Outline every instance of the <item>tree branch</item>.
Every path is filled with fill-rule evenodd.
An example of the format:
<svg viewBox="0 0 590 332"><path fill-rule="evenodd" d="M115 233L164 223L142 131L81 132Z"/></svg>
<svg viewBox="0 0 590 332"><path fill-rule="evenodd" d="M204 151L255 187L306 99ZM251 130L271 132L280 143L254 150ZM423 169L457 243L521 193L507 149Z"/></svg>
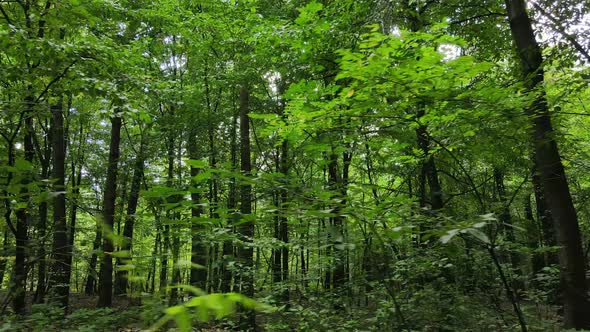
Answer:
<svg viewBox="0 0 590 332"><path fill-rule="evenodd" d="M45 88L40 95L36 98L35 103L39 102L42 98L48 91L52 85L56 83L67 74L68 70L79 60L76 59L69 65L64 69L62 73L54 78Z"/></svg>
<svg viewBox="0 0 590 332"><path fill-rule="evenodd" d="M502 13L491 12L487 13L474 16L459 20L450 22L451 25L457 25L470 21L492 16L501 17L505 16L506 15Z"/></svg>
<svg viewBox="0 0 590 332"><path fill-rule="evenodd" d="M13 22L12 21L4 9L3 6L0 6L0 11L6 20L9 25L13 25Z"/></svg>
<svg viewBox="0 0 590 332"><path fill-rule="evenodd" d="M538 11L553 24L553 29L564 37L579 53L585 57L587 62L590 62L590 55L586 49L570 34L568 34L564 27L560 23L558 19L545 10L535 2L531 2L534 8Z"/></svg>

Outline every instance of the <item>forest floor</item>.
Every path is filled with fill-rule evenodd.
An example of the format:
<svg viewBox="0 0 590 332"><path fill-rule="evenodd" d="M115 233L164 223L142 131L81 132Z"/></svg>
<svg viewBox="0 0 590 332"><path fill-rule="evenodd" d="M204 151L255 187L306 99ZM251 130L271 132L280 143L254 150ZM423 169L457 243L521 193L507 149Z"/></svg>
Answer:
<svg viewBox="0 0 590 332"><path fill-rule="evenodd" d="M4 311L0 317L0 332L91 332L136 332L148 330L163 314L163 309L167 306L156 298L132 299L122 296L114 296L112 308L97 308L98 297L77 293L70 293L70 311L65 317L60 309L44 304L33 304L33 297L27 297L27 316L17 319L11 311L9 303L7 305L6 292L1 292L0 299ZM213 326L200 326L198 331L209 332L222 332L226 330ZM163 330L170 331L177 331L174 322L169 322Z"/></svg>

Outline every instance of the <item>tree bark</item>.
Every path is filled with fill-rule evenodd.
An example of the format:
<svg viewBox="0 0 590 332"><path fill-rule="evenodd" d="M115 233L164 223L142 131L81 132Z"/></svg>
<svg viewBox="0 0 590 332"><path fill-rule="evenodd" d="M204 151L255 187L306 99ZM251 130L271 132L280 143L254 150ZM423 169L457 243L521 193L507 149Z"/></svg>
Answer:
<svg viewBox="0 0 590 332"><path fill-rule="evenodd" d="M206 267L207 263L206 247L203 241L202 233L204 230L201 219L202 207L199 205L201 198L199 183L193 179L199 174L200 169L191 165L190 171L192 188L191 189L191 202L192 200L191 214L192 218L191 223L191 257L190 284L205 291L207 284L207 271ZM189 134L188 145L189 158L196 161L199 157L197 143L196 131L193 131Z"/></svg>
<svg viewBox="0 0 590 332"><path fill-rule="evenodd" d="M117 294L123 294L127 292L129 285L128 280L129 270L122 268L123 265L132 263L132 251L133 234L135 218L135 214L138 206L140 191L144 170L144 161L145 139L142 134L138 155L136 156L127 208L123 234L124 241L121 248L122 251L127 253L128 257L126 259L120 258L117 259L117 264L118 268L115 277L115 287Z"/></svg>
<svg viewBox="0 0 590 332"><path fill-rule="evenodd" d="M9 255L8 232L8 230L4 230L3 235L2 247L1 256L4 257L10 256ZM3 284L5 272L6 272L6 261L7 260L4 259L0 260L0 288L1 290Z"/></svg>
<svg viewBox="0 0 590 332"><path fill-rule="evenodd" d="M223 259L223 269L221 277L221 290L226 293L231 291L232 272L228 267L230 261L234 260L234 246L232 240L225 240L223 243L222 255ZM227 204L229 215L228 226L227 224L228 232L233 233L233 226L239 217L237 213L237 203L238 199L236 181L236 177L232 176L229 181L228 196L228 204ZM230 154L232 166L232 173L237 171L238 156L237 129L237 122L240 115L238 110L233 116L231 133L230 136Z"/></svg>
<svg viewBox="0 0 590 332"><path fill-rule="evenodd" d="M67 266L69 266L67 279L71 280L72 265L76 230L77 214L79 205L80 193L80 187L82 179L82 170L84 159L84 154L83 150L84 144L86 138L83 134L83 127L80 123L79 134L79 138L77 156L78 154L78 164L76 168L76 163L72 158L71 165L72 198L70 214L70 222L67 234L68 245Z"/></svg>
<svg viewBox="0 0 590 332"><path fill-rule="evenodd" d="M102 251L103 253L100 266L99 292L98 307L109 307L112 305L113 285L113 276L112 255L114 248L112 237L114 221L117 185L118 165L120 154L120 139L122 120L119 115L114 115L111 119L111 140L109 148L109 153L107 173L103 205L104 216L103 247Z"/></svg>
<svg viewBox="0 0 590 332"><path fill-rule="evenodd" d="M548 247L557 246L557 242L555 229L553 219L551 215L551 211L547 208L543 186L541 182L541 178L536 166L532 169L532 181L536 207L536 215L540 225L543 246ZM544 266L548 266L558 264L558 255L554 252L545 252L544 257Z"/></svg>
<svg viewBox="0 0 590 332"><path fill-rule="evenodd" d="M574 207L561 157L554 136L549 109L543 88L544 74L542 64L543 60L541 50L535 38L531 22L527 13L524 0L505 0L512 34L520 60L526 87L537 95L528 112L533 125L531 131L535 156L547 208L551 211L558 243L560 247L559 258L563 291L563 302L564 312L563 323L566 328L590 328L590 304L587 298L586 271L586 264L581 242L581 238L576 211Z"/></svg>
<svg viewBox="0 0 590 332"><path fill-rule="evenodd" d="M58 104L51 108L52 112L52 127L53 177L55 182L53 188L54 193L53 210L53 244L52 248L53 262L51 267L50 282L50 293L51 301L58 303L67 310L69 295L69 279L71 266L68 263L68 256L70 251L68 247L66 209L65 182L65 143L63 113L63 106L60 100Z"/></svg>
<svg viewBox="0 0 590 332"><path fill-rule="evenodd" d="M29 193L26 187L32 180L32 171L26 171L27 173L21 182L22 186L20 193L20 203L27 205L16 210L16 215L17 219L15 236L16 242L16 247L14 269L14 295L12 303L15 313L21 315L25 313L27 268L28 244L28 227L30 215L28 203L29 197ZM33 134L33 120L31 115L32 103L32 97L26 97L27 107L25 118L24 149L25 160L32 164L34 157Z"/></svg>
<svg viewBox="0 0 590 332"><path fill-rule="evenodd" d="M96 232L95 234L95 238L93 242L93 248L91 257L89 263L87 277L85 287L85 295L94 295L97 281L96 265L98 261L98 252L101 246L102 236L102 223L97 222Z"/></svg>
<svg viewBox="0 0 590 332"><path fill-rule="evenodd" d="M253 247L251 245L253 241L254 233L254 224L250 217L252 210L252 201L251 184L246 180L242 180L240 186L240 220L237 228L242 244L238 249L238 260L241 265L240 279L241 283L241 293L246 296L253 297L254 293ZM239 94L240 126L240 157L241 172L244 177L251 177L251 159L250 140L249 113L249 91L247 87L241 86ZM246 310L240 317L239 327L243 331L255 330L256 324L255 312L252 310Z"/></svg>

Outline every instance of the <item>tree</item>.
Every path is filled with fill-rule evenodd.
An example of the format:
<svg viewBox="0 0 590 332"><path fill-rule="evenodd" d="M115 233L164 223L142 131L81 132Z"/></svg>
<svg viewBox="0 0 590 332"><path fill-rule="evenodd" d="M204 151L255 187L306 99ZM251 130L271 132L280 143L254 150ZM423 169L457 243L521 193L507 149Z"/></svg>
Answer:
<svg viewBox="0 0 590 332"><path fill-rule="evenodd" d="M545 200L556 230L558 244L560 245L559 264L560 262L563 292L564 314L564 325L568 328L590 328L590 306L587 298L586 273L586 264L581 243L581 237L576 212L571 196L564 168L555 138L549 109L542 86L544 81L543 60L541 50L536 40L532 26L523 0L507 0L506 5L513 37L521 64L524 83L527 89L536 94L533 102L527 112L532 121L532 142Z"/></svg>
<svg viewBox="0 0 590 332"><path fill-rule="evenodd" d="M103 203L103 238L102 253L99 276L99 292L98 307L109 307L112 305L113 285L113 269L112 262L114 249L113 238L113 227L114 223L117 186L118 166L120 155L120 146L122 119L119 114L115 114L111 119L111 138L109 148L108 166Z"/></svg>
<svg viewBox="0 0 590 332"><path fill-rule="evenodd" d="M52 127L53 177L55 182L53 189L55 197L53 204L53 234L52 255L54 259L51 269L49 287L52 300L58 303L67 310L68 306L70 285L70 272L71 266L68 262L71 251L68 240L67 228L66 207L65 168L66 152L62 102L60 98L58 103L52 107Z"/></svg>

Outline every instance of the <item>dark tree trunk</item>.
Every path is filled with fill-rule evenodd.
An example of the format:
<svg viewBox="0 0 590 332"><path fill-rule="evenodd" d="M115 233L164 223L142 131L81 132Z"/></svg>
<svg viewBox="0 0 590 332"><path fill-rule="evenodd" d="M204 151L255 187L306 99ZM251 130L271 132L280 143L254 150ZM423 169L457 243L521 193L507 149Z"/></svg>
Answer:
<svg viewBox="0 0 590 332"><path fill-rule="evenodd" d="M564 316L563 322L566 328L586 329L590 328L590 304L587 298L586 271L586 264L581 242L581 238L576 211L574 207L563 165L554 134L549 110L544 91L534 91L543 85L544 77L542 52L535 38L531 22L527 13L524 0L505 0L513 38L520 58L526 87L531 91L538 94L528 112L532 122L532 137L535 156L546 204L551 213L556 232L558 244L560 246L559 259L563 292Z"/></svg>
<svg viewBox="0 0 590 332"><path fill-rule="evenodd" d="M117 186L118 165L120 154L120 139L122 120L120 116L116 115L111 118L112 129L111 127L111 140L109 148L109 154L106 183L103 204L104 218L103 251L100 267L98 307L109 307L112 305L113 285L113 275L112 256L114 248L112 237L114 220Z"/></svg>
<svg viewBox="0 0 590 332"><path fill-rule="evenodd" d="M234 259L234 247L231 240L225 240L223 243L223 250L222 254L223 258L223 267L221 285L221 290L226 293L231 291L232 271L229 270L228 266L230 261ZM233 233L233 225L238 217L237 210L237 194L236 177L232 176L229 181L228 196L228 210L230 215L227 227L229 232ZM237 127L237 120L240 115L239 112L234 114L232 124L230 152L232 167L232 171L236 173L238 160L237 133L236 135Z"/></svg>
<svg viewBox="0 0 590 332"><path fill-rule="evenodd" d="M16 231L14 228L11 215L12 215L11 201L11 197L7 191L3 189L2 193L5 198L4 201L5 208L4 215L5 222L8 227L13 235L16 235ZM15 162L14 145L13 140L7 140L7 166L14 166ZM8 232L6 230L4 233L4 239L3 243L4 247L4 257L9 255L8 241L7 236ZM0 282L3 283L4 275L6 271L6 260L2 260L2 278ZM8 172L8 175L6 181L6 187L11 184L12 178L13 177L12 172Z"/></svg>
<svg viewBox="0 0 590 332"><path fill-rule="evenodd" d="M346 206L348 177L349 170L352 154L348 151L343 152L342 174L339 174L338 167L338 155L333 152L330 154L328 166L328 183L336 198L339 202L333 206L332 214L336 216L329 218L334 230L330 240L330 249L333 254L334 265L332 273L332 286L335 288L341 288L347 280L346 263L346 258L344 224L345 217L342 214L342 209Z"/></svg>
<svg viewBox="0 0 590 332"><path fill-rule="evenodd" d="M430 140L426 125L420 124L416 130L417 140L417 144L422 154L422 158L419 183L420 207L426 207L429 203L431 210L439 210L443 208L443 203L442 190L435 161L433 157L430 153ZM417 119L420 120L424 115L424 111L422 108L417 115ZM426 186L426 182L428 182L428 186L429 196L427 193Z"/></svg>
<svg viewBox="0 0 590 332"><path fill-rule="evenodd" d="M50 275L49 287L50 291L51 301L58 303L67 310L69 295L69 285L70 266L68 263L68 255L70 251L68 247L66 209L65 184L65 143L64 130L63 111L61 102L52 107L52 132L53 171L54 185L53 190L55 194L53 205L53 244L52 248L53 262Z"/></svg>
<svg viewBox="0 0 590 332"><path fill-rule="evenodd" d="M37 226L38 238L38 249L37 254L39 261L37 275L37 287L35 292L34 303L43 303L47 287L46 283L47 279L46 241L47 233L48 209L47 201L43 200L38 207L39 218ZM52 131L50 129L43 141L43 154L38 156L41 166L41 180L48 180L49 176L52 151L51 145L53 144ZM48 190L48 185L44 183L40 186L44 192ZM39 147L39 153L41 153L41 148ZM35 140L34 143L38 144Z"/></svg>
<svg viewBox="0 0 590 332"><path fill-rule="evenodd" d="M168 210L166 213L166 223L164 226L164 237L165 245L167 248L166 253L172 252L173 261L172 272L172 283L174 286L175 278L177 267L173 265L176 263L176 239L178 235L176 231L176 224L173 228L169 222L174 220L177 215L173 212ZM174 169L175 153L174 149L175 145L174 133L172 131L168 133L167 146L167 157L168 163L166 184L168 188L173 188L174 184ZM171 306L176 303L177 289L172 287L169 300ZM176 196L167 196L167 203L176 203ZM166 273L165 277L167 278L167 269L169 262L166 263ZM168 255L166 255L166 260L168 261ZM172 241L172 246L170 245Z"/></svg>
<svg viewBox="0 0 590 332"><path fill-rule="evenodd" d="M280 208L281 203L280 198L280 189L273 190L273 203L276 208L273 218L273 236L279 244L282 239L281 234L281 214L282 212ZM271 250L271 269L272 273L271 278L273 284L279 284L282 280L282 268L281 264L282 248L279 246L276 247ZM280 151L277 147L276 151L277 155L275 159L277 173L281 173L280 160Z"/></svg>
<svg viewBox="0 0 590 332"><path fill-rule="evenodd" d="M249 89L241 86L239 94L240 126L240 156L241 172L244 177L251 177L250 127L249 126ZM242 241L247 244L252 243L254 235L254 224L250 217L252 210L252 201L251 184L246 180L242 180L240 186L240 221L237 227L238 232ZM241 266L240 276L241 288L241 293L249 297L253 297L254 293L253 248L249 245L243 245L238 248L238 260ZM246 310L240 317L240 322L239 326L242 331L247 331L255 329L256 323L254 310Z"/></svg>
<svg viewBox="0 0 590 332"><path fill-rule="evenodd" d="M3 231L3 236L2 247L1 256L5 257L9 256L9 251L8 234L8 230ZM7 260L4 259L0 260L0 289L2 288L4 277L6 270L6 261Z"/></svg>
<svg viewBox="0 0 590 332"><path fill-rule="evenodd" d="M288 222L288 206L289 202L288 187L287 188L288 180L289 165L288 160L288 143L285 139L281 144L280 165L280 171L285 179L282 187L280 190L280 223L279 231L280 239L283 244L281 251L282 266L281 267L281 277L283 282L288 282L289 272L289 250L288 245L289 241ZM288 285L284 285L285 289L282 295L284 301L289 301L289 290Z"/></svg>
<svg viewBox="0 0 590 332"><path fill-rule="evenodd" d="M91 258L89 264L86 282L85 287L85 295L94 295L97 283L97 277L96 267L98 260L98 252L100 249L102 238L102 223L98 222L97 225L95 236L93 243L93 248Z"/></svg>
<svg viewBox="0 0 590 332"><path fill-rule="evenodd" d="M206 267L207 263L206 247L202 235L203 230L201 218L202 208L199 204L201 199L200 190L200 184L193 179L199 174L200 169L191 165L190 172L192 180L191 197L192 204L191 211L192 220L191 221L191 257L190 284L205 291L207 284L207 271ZM188 145L189 158L196 161L199 157L198 153L196 132L192 131L188 140Z"/></svg>
<svg viewBox="0 0 590 332"><path fill-rule="evenodd" d="M168 270L169 242L169 237L170 229L169 225L163 225L163 234L161 238L160 247L160 258L161 262L160 269L159 291L164 293L166 293L166 288L168 284Z"/></svg>
<svg viewBox="0 0 590 332"><path fill-rule="evenodd" d="M34 302L37 303L43 303L47 286L46 284L47 274L47 265L45 245L46 243L46 232L48 216L48 205L46 201L41 201L38 208L39 213L38 230L39 246L37 254L39 258L37 277L37 289L36 287ZM49 165L44 163L49 163L49 158L46 158L43 162L41 174L41 179L48 179L49 173ZM46 147L47 152L51 150Z"/></svg>
<svg viewBox="0 0 590 332"><path fill-rule="evenodd" d="M20 315L25 313L26 286L27 272L28 240L28 227L30 215L27 207L16 209L17 222L15 235L16 245L15 260L13 274L14 272L14 285L13 308L15 312ZM32 164L34 157L33 134L33 121L30 110L32 107L30 96L27 99L27 106L29 109L25 115L24 154L27 161ZM29 194L26 186L32 179L32 174L30 171L21 182L23 186L20 191L21 199L21 203L28 205Z"/></svg>
<svg viewBox="0 0 590 332"><path fill-rule="evenodd" d="M525 196L524 203L524 212L525 218L528 222L530 226L529 229L528 239L529 248L532 250L538 249L541 245L542 241L542 235L541 228L539 222L535 219L532 207L530 194ZM544 255L540 253L534 253L532 257L532 272L533 276L540 272L545 265Z"/></svg>
<svg viewBox="0 0 590 332"><path fill-rule="evenodd" d="M123 234L124 241L121 248L122 251L127 253L128 255L127 259L119 258L117 260L117 264L118 268L115 277L115 285L116 295L122 294L126 293L129 286L128 281L128 270L121 267L132 262L132 251L133 234L135 218L135 214L137 209L144 169L144 161L145 139L142 135L138 155L136 156L127 208Z"/></svg>
<svg viewBox="0 0 590 332"><path fill-rule="evenodd" d="M541 229L542 241L544 247L553 247L557 246L556 234L553 220L551 215L551 211L547 208L543 187L541 182L541 178L536 166L532 169L532 181L536 206L536 215ZM547 266L559 264L557 254L554 252L545 252L544 257L544 266Z"/></svg>
<svg viewBox="0 0 590 332"><path fill-rule="evenodd" d="M499 217L500 227L504 232L508 241L512 243L516 243L512 222L512 216L509 207L510 202L508 200L504 182L504 172L497 167L494 167L493 172L494 180L499 203L500 203L500 210ZM520 258L517 252L511 249L509 257L512 268L515 272L518 272L512 280L513 293L518 300L520 296L520 290L524 289L524 285L519 278L519 275L521 271L521 265Z"/></svg>
<svg viewBox="0 0 590 332"><path fill-rule="evenodd" d="M67 265L69 266L67 279L71 280L72 265L73 259L77 217L78 208L78 204L80 197L80 188L82 177L83 154L82 149L84 139L82 126L80 126L80 139L78 153L78 164L76 169L76 163L72 160L71 164L72 192L72 201L70 213L70 222L67 233L68 245Z"/></svg>
<svg viewBox="0 0 590 332"><path fill-rule="evenodd" d="M179 263L180 261L180 237L179 230L176 226L173 230L172 253L173 261L174 263L172 273L172 285L175 286L180 285L181 281L181 272ZM178 304L178 299L180 295L177 287L172 287L170 295L169 304L170 306ZM179 217L175 218L178 219Z"/></svg>

